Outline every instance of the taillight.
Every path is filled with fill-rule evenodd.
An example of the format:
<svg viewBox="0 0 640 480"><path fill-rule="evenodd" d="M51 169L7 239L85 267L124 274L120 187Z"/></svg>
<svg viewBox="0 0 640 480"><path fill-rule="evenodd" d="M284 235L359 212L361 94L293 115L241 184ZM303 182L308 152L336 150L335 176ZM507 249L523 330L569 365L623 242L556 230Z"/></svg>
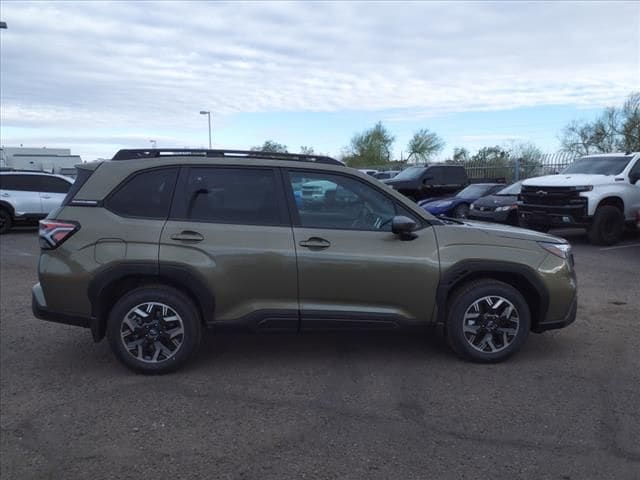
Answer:
<svg viewBox="0 0 640 480"><path fill-rule="evenodd" d="M39 238L41 249L52 249L56 248L73 235L81 226L76 222L60 220L52 220L47 219L39 221Z"/></svg>

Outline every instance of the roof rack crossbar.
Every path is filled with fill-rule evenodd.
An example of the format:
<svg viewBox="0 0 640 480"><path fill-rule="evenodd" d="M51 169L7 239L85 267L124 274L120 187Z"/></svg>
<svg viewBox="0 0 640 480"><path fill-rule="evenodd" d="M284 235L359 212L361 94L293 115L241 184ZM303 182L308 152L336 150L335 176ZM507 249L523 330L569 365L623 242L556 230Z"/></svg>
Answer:
<svg viewBox="0 0 640 480"><path fill-rule="evenodd" d="M255 158L277 160L297 161L338 165L344 165L343 162L330 157L321 155L288 153L281 153L241 150L211 149L122 149L117 152L111 160L151 159L172 156L183 156L227 158Z"/></svg>

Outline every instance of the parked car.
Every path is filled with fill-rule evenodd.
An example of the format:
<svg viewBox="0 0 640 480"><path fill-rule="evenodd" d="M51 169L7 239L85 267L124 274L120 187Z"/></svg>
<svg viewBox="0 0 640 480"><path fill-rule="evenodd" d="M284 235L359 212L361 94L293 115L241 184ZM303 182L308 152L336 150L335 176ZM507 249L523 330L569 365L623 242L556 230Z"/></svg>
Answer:
<svg viewBox="0 0 640 480"><path fill-rule="evenodd" d="M393 178L398 175L401 171L399 170L388 170L386 171L382 171L375 174L376 175L373 176L379 180L384 180Z"/></svg>
<svg viewBox="0 0 640 480"><path fill-rule="evenodd" d="M470 205L467 218L474 220L478 220L509 224L514 225L518 225L517 201L521 190L522 181L512 184L491 195L480 198Z"/></svg>
<svg viewBox="0 0 640 480"><path fill-rule="evenodd" d="M394 177L383 182L416 202L427 198L447 195L455 193L469 184L469 180L463 166L447 165L433 165L429 166L412 166L404 170Z"/></svg>
<svg viewBox="0 0 640 480"><path fill-rule="evenodd" d="M482 197L493 194L505 187L505 183L481 183L470 185L463 189L455 195L434 200L427 200L419 202L420 206L430 213L437 216L444 216L462 218L466 218L469 212L471 204Z"/></svg>
<svg viewBox="0 0 640 480"><path fill-rule="evenodd" d="M73 183L73 179L60 175L31 171L4 170L0 172L0 234L8 232L14 225L25 224L36 224L38 220L46 217L51 211L60 206L65 196Z"/></svg>
<svg viewBox="0 0 640 480"><path fill-rule="evenodd" d="M371 177L344 166L329 157L314 157L312 162L301 155L271 154L263 160L254 152L185 150L120 150L110 162L79 165L76 184L59 209L40 222L41 257L38 266L38 282L32 289L33 312L38 318L89 328L96 342L106 335L114 353L126 366L143 373L164 373L185 364L197 349L203 328L299 332L333 329L418 329L445 323L447 341L454 351L466 359L481 362L502 361L523 347L529 333L564 327L574 321L576 313L576 282L570 245L565 240L536 232L496 225L475 226L458 221L439 219ZM291 187L313 181L334 183L335 188L326 188L321 208L309 208L296 202ZM336 194L342 188L348 195Z"/></svg>
<svg viewBox="0 0 640 480"><path fill-rule="evenodd" d="M371 176L375 177L379 172L378 170L372 169L359 169L359 171L368 175Z"/></svg>
<svg viewBox="0 0 640 480"><path fill-rule="evenodd" d="M586 227L590 242L599 245L611 245L617 243L621 237L626 223L633 226L637 209L640 208L640 153L614 153L585 156L570 165L560 174L540 177L524 180L518 208L521 226L545 232L552 227Z"/></svg>

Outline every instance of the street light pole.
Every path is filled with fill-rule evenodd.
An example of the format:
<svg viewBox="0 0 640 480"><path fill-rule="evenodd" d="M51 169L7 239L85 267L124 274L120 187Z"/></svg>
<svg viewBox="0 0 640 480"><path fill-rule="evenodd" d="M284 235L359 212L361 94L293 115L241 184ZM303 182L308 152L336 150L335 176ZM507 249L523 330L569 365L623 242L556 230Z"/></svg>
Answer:
<svg viewBox="0 0 640 480"><path fill-rule="evenodd" d="M151 144L153 149L156 149L157 147L157 141L152 139L150 140L149 140Z"/></svg>
<svg viewBox="0 0 640 480"><path fill-rule="evenodd" d="M210 111L206 111L202 110L201 112L200 110L200 114L204 115L206 114L208 118L208 125L209 143L209 149L213 148L212 147L212 141L211 122L211 116Z"/></svg>

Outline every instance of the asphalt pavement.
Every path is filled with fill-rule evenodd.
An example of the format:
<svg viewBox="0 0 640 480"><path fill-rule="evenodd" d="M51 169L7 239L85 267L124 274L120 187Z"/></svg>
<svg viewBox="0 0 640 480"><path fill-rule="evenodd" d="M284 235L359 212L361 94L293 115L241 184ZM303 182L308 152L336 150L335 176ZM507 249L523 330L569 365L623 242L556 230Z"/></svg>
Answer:
<svg viewBox="0 0 640 480"><path fill-rule="evenodd" d="M216 479L420 479L431 478L640 479L640 235L630 235L616 247L601 248L589 245L582 231L560 232L574 244L580 292L577 322L565 330L530 336L524 350L507 362L495 365L476 365L461 361L449 351L438 331L427 335L387 334L242 335L206 335L197 359L175 375L149 377L133 374L114 360L105 341L94 345L88 330L36 320L30 311L30 288L36 281L38 246L35 231L28 229L0 236L0 478L5 479L87 479L91 478Z"/></svg>

